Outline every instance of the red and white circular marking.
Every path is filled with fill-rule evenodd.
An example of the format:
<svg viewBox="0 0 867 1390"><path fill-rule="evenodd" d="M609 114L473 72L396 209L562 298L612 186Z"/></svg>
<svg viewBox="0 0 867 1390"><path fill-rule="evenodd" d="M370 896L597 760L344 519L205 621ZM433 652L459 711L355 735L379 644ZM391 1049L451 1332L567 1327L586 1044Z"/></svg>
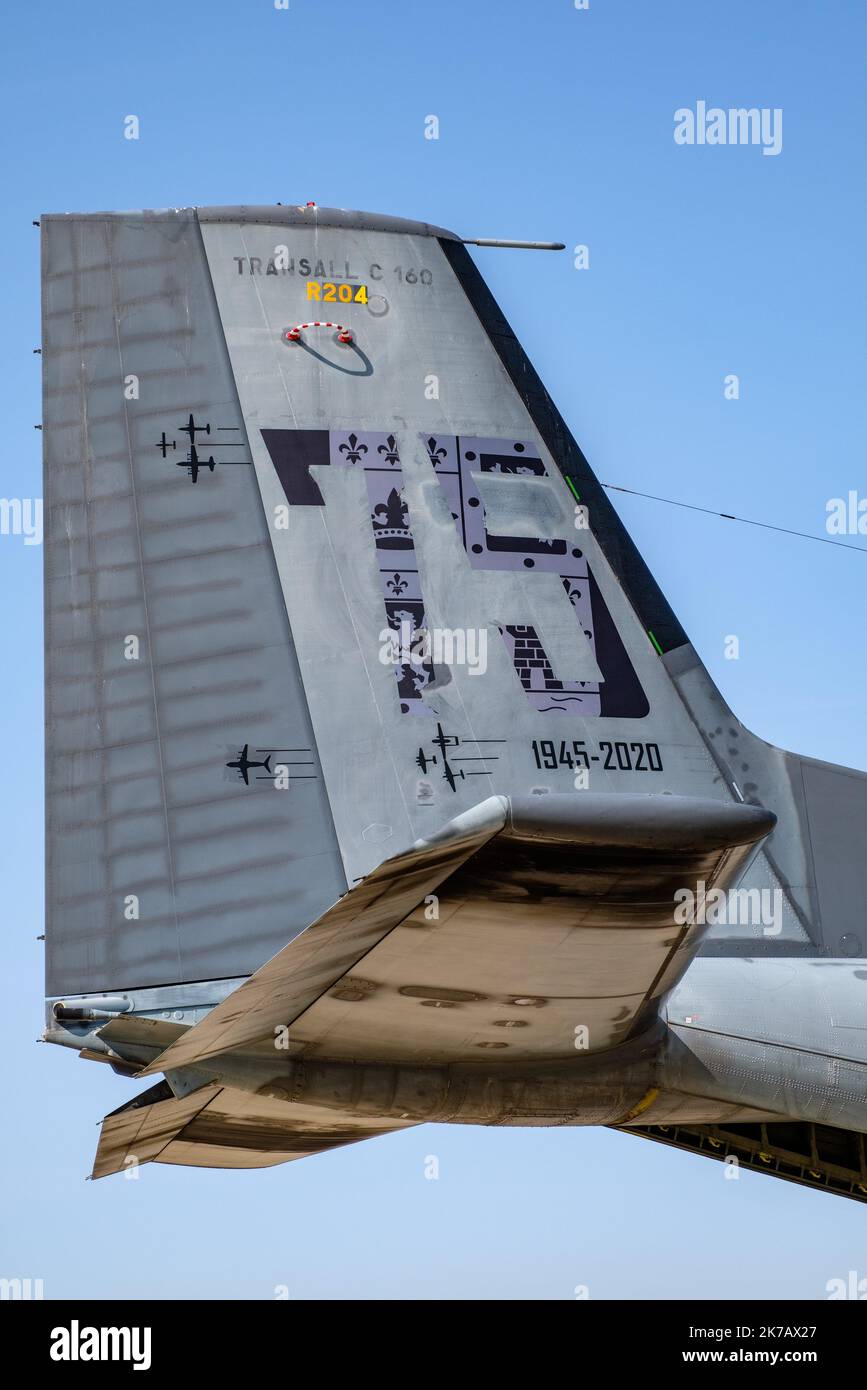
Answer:
<svg viewBox="0 0 867 1390"><path fill-rule="evenodd" d="M302 342L301 336L302 330L315 328L334 329L338 330L338 342L350 345L353 341L353 334L349 328L334 322L322 321L314 321L296 325L284 331L283 338L285 342Z"/></svg>

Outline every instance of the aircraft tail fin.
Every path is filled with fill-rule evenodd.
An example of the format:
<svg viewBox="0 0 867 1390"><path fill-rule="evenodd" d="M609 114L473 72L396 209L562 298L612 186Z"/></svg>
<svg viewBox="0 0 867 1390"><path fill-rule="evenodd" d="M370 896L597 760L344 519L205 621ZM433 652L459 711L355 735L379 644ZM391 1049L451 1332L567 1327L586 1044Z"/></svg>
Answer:
<svg viewBox="0 0 867 1390"><path fill-rule="evenodd" d="M833 804L839 792L863 825L860 776L789 757L750 735L729 712L457 234L427 224L343 210L273 206L42 217L47 736L47 995L54 1000L123 993L137 1010L179 1012L184 1023L262 965L374 869L490 797L668 794L769 808L778 826L748 867L750 885L783 896L779 933L769 938L762 924L720 924L703 948L845 953L867 947L854 896L862 869L841 893L830 883L836 854L858 836ZM230 765L247 745L256 771L239 777ZM199 446L208 461L190 485Z"/></svg>

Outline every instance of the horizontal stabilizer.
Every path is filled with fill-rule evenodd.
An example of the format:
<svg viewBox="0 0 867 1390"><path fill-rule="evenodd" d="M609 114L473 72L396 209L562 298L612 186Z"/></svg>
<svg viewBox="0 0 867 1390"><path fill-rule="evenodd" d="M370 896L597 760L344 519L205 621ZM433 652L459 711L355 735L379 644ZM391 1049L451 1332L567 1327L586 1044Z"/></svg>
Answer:
<svg viewBox="0 0 867 1390"><path fill-rule="evenodd" d="M91 1177L98 1178L148 1162L218 1168L265 1168L407 1127L399 1121L361 1120L335 1111L260 1097L227 1087L207 1086L181 1099L174 1097L164 1081L104 1119Z"/></svg>
<svg viewBox="0 0 867 1390"><path fill-rule="evenodd" d="M774 817L763 809L734 803L668 796L578 794L519 799L491 798L445 828L438 837L386 862L147 1067L147 1074L187 1066L253 1044L273 1044L277 1031L288 1029L288 1056L432 1064L479 1060L476 1048L508 1049L507 1061L555 1059L574 1055L577 1026L587 1027L586 1050L597 1051L614 1046L646 1026L658 1008L659 997L680 977L697 950L704 926L675 920L675 892L685 884L727 885L738 876L751 849L773 828Z"/></svg>
<svg viewBox="0 0 867 1390"><path fill-rule="evenodd" d="M98 1031L100 1039L126 1062L139 1063L142 1067L170 1046L189 1030L190 1025L175 1023L166 1020L127 1014L112 1019Z"/></svg>
<svg viewBox="0 0 867 1390"><path fill-rule="evenodd" d="M146 1074L183 1066L273 1035L274 1028L294 1020L462 864L505 825L507 803L505 798L493 797L451 823L433 839L383 863L306 930L291 953L286 947L147 1069Z"/></svg>
<svg viewBox="0 0 867 1390"><path fill-rule="evenodd" d="M219 1091L219 1087L207 1087L181 1099L174 1098L166 1082L153 1087L135 1100L109 1114L103 1121L98 1147L91 1176L97 1178L155 1159L189 1122Z"/></svg>

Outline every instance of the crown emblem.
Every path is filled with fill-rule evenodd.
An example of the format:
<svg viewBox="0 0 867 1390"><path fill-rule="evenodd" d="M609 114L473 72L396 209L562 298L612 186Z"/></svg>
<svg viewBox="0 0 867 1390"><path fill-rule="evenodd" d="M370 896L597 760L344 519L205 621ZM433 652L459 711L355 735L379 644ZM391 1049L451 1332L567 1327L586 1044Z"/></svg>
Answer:
<svg viewBox="0 0 867 1390"><path fill-rule="evenodd" d="M384 503L380 503L374 508L371 518L373 531L378 545L401 546L412 547L412 538L408 522L407 507L402 494L392 487Z"/></svg>

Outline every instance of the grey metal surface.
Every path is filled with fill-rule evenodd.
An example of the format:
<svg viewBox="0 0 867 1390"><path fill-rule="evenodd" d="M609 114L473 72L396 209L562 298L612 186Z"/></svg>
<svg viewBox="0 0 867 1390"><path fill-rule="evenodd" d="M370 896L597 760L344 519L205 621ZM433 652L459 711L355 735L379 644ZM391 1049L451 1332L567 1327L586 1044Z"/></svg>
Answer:
<svg viewBox="0 0 867 1390"><path fill-rule="evenodd" d="M725 1035L759 1045L771 1043L828 1058L846 1059L867 1067L867 970L858 962L835 959L700 959L696 961L685 979L673 991L666 1004L665 1016L670 1026Z"/></svg>
<svg viewBox="0 0 867 1390"><path fill-rule="evenodd" d="M782 893L782 922L779 939L764 937L760 924L713 927L703 950L709 953L736 953L736 944L751 953L797 953L800 948L812 956L850 958L867 955L867 773L836 766L780 749L750 733L730 710L690 644L666 655L665 663L677 691L696 724L727 785L748 803L768 806L776 812L778 824L749 871L748 885Z"/></svg>
<svg viewBox="0 0 867 1390"><path fill-rule="evenodd" d="M218 206L196 209L200 223L229 223L237 226L259 224L315 230L320 227L348 231L359 229L380 233L396 233L447 239L458 242L462 239L455 233L422 221L349 209L321 208L314 204L290 205L250 205Z"/></svg>
<svg viewBox="0 0 867 1390"><path fill-rule="evenodd" d="M272 529L273 544L348 880L353 880L487 795L571 790L575 766L539 767L533 741L556 739L570 757L573 740L588 740L589 788L595 791L673 791L696 796L731 796L590 529L576 529L576 503L437 241L424 236L346 229L204 221L203 236L267 517L288 511L288 526ZM418 597L428 628L487 632L487 671L479 675L456 663L439 672L410 710L391 667L380 660L381 634L388 620L386 561L409 609ZM284 329L311 317L307 283L323 276L347 283L368 283L370 302L335 306L357 340L344 350L325 332L292 346L283 340ZM502 483L523 491L527 538L494 535L470 489L486 469L489 487ZM372 487L390 469L406 513L395 521L411 551L385 553L373 531ZM516 664L522 652L507 635L513 625L539 642L550 668L538 699L527 696ZM438 761L429 777L418 772L419 753L428 759L439 721L468 774L451 788ZM610 747L651 741L665 738L660 771L611 765ZM280 246L286 246L291 267L266 273Z"/></svg>
<svg viewBox="0 0 867 1390"><path fill-rule="evenodd" d="M781 1116L867 1132L867 972L857 962L831 959L699 959L672 993L664 1009L669 1032L660 1072L669 1088L764 1109Z"/></svg>
<svg viewBox="0 0 867 1390"><path fill-rule="evenodd" d="M47 744L47 993L59 995L246 975L340 895L345 887L321 776L292 783L287 791L235 782L226 764L242 745L313 748L313 737L252 467L219 462L193 485L184 463L190 441L180 430L190 415L212 426L201 453L228 460L250 459L194 217L184 212L147 217L43 219L43 283ZM124 659L130 636L139 640L139 659ZM125 398L125 380L138 378L138 399ZM138 919L128 916L130 896L138 898ZM176 447L157 447L164 430Z"/></svg>
<svg viewBox="0 0 867 1390"><path fill-rule="evenodd" d="M867 956L867 776L862 772L834 766L805 758L791 758L793 780L800 772L805 806L804 831L809 838L814 873L818 913L818 927L825 950L831 955L846 958Z"/></svg>

